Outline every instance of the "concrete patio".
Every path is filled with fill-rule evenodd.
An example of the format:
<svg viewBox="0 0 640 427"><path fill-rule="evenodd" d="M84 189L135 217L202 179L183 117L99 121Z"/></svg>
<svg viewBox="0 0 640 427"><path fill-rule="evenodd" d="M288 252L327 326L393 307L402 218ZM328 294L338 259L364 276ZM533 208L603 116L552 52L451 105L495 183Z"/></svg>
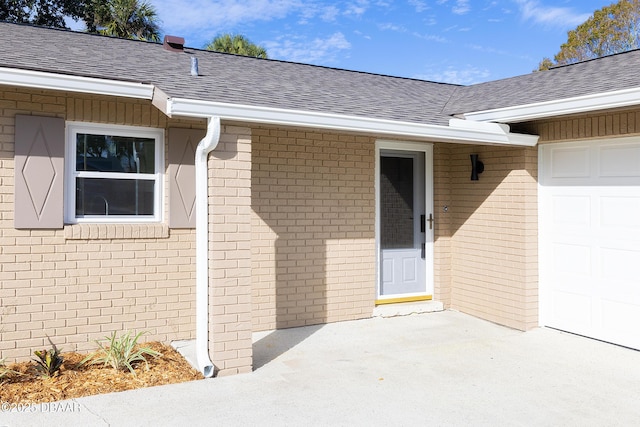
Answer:
<svg viewBox="0 0 640 427"><path fill-rule="evenodd" d="M254 335L254 373L78 399L53 407L32 407L28 413L0 412L0 426L64 425L69 426L151 426L183 424L193 426L361 426L447 425L596 426L637 424L640 415L640 352L545 328L524 333L499 326L453 311L445 311L389 318L380 318L276 331Z"/></svg>

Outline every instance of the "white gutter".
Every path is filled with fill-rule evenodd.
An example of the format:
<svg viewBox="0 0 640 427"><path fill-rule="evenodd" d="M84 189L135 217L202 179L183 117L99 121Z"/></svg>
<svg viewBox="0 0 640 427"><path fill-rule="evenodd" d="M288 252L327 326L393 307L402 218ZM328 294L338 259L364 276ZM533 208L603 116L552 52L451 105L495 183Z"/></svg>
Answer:
<svg viewBox="0 0 640 427"><path fill-rule="evenodd" d="M556 100L530 104L466 113L462 116L471 121L512 123L546 118L563 115L585 113L602 110L633 106L637 106L640 102L640 88L622 90Z"/></svg>
<svg viewBox="0 0 640 427"><path fill-rule="evenodd" d="M534 146L538 143L539 136L535 135L520 134L510 133L510 125L499 123L479 122L470 120L454 119L449 119L449 124L450 128L462 130L463 129L477 133L483 132L497 135L502 134L509 141L509 145L520 146Z"/></svg>
<svg viewBox="0 0 640 427"><path fill-rule="evenodd" d="M207 117L216 116L223 120L278 125L319 128L408 138L432 142L447 142L469 144L523 146L534 146L537 142L537 137L527 135L513 134L502 128L478 125L468 126L455 125L459 120L454 122L454 126L433 125L337 114L235 104L221 103L179 98L168 98L164 100L154 100L155 105L165 105L165 113L169 116Z"/></svg>
<svg viewBox="0 0 640 427"><path fill-rule="evenodd" d="M196 358L198 367L205 377L211 377L214 373L214 367L209 357L209 315L208 311L209 305L209 269L208 263L209 259L208 252L209 248L208 229L208 169L207 162L209 153L216 148L220 138L220 117L209 117L206 135L198 145L195 154L196 192Z"/></svg>
<svg viewBox="0 0 640 427"><path fill-rule="evenodd" d="M39 89L45 89L114 96L143 99L152 99L154 86L149 84L103 79L84 77L26 70L0 67L0 84Z"/></svg>

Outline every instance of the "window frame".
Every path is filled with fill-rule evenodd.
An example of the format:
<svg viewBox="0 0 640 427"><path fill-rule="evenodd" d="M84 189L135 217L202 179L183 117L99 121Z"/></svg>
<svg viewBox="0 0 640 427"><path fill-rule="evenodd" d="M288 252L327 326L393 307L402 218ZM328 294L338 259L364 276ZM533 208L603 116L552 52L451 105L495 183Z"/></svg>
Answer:
<svg viewBox="0 0 640 427"><path fill-rule="evenodd" d="M158 223L163 221L164 163L165 129L132 126L114 125L79 122L66 122L65 150L66 154L65 169L65 224L98 223ZM146 138L155 140L155 157L154 164L155 174L146 174L111 172L76 171L76 151L77 135L85 133L99 135ZM94 215L76 216L76 182L77 178L124 179L132 180L142 177L146 180L154 182L154 215Z"/></svg>

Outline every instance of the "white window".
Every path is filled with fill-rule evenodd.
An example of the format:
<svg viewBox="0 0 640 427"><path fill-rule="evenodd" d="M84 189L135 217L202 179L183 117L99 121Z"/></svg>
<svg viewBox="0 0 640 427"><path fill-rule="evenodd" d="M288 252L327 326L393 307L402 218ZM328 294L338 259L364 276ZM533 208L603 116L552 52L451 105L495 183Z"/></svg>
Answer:
<svg viewBox="0 0 640 427"><path fill-rule="evenodd" d="M99 125L82 123L67 123L66 199L65 218L67 223L108 222L158 222L162 220L162 191L164 163L163 156L164 131L160 129L122 126Z"/></svg>

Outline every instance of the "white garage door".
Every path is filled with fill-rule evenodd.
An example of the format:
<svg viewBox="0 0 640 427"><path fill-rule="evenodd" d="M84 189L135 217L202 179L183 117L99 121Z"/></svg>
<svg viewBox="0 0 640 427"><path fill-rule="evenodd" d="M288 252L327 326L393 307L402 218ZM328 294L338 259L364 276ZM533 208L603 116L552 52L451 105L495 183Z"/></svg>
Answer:
<svg viewBox="0 0 640 427"><path fill-rule="evenodd" d="M623 345L640 350L640 138L623 138L575 143L540 145L539 190L540 324Z"/></svg>

